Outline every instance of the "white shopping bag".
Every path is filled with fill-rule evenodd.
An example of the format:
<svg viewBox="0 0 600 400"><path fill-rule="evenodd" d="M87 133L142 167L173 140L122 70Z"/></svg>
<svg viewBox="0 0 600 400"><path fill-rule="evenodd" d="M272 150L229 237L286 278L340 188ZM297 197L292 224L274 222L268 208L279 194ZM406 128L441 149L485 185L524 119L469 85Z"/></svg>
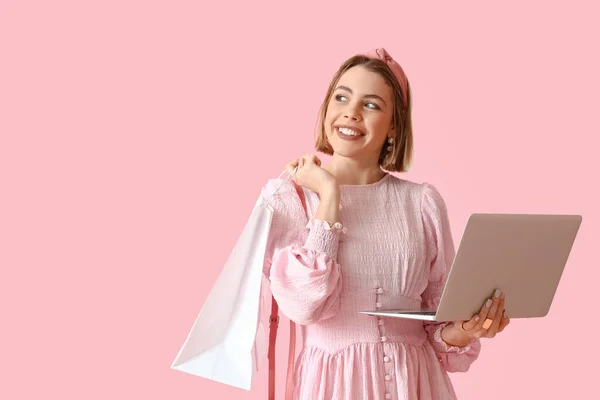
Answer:
<svg viewBox="0 0 600 400"><path fill-rule="evenodd" d="M273 214L273 210L269 203L278 190L296 173L296 169L267 200L261 195L244 229L207 298L171 368L247 390L251 389L252 381L266 353L267 343L265 331L259 320L259 316L265 255Z"/></svg>

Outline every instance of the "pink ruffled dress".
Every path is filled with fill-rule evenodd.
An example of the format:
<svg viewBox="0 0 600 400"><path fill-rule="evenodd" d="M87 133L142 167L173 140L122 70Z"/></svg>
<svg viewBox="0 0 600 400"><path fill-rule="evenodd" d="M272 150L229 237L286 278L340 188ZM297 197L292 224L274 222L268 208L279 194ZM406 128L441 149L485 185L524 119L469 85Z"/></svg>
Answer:
<svg viewBox="0 0 600 400"><path fill-rule="evenodd" d="M351 399L444 400L457 398L447 372L466 372L480 352L480 340L475 340L463 348L447 346L439 334L445 324L363 315L359 311L420 306L433 307L438 304L455 251L444 200L431 184L418 184L389 174L374 184L341 186L340 223L331 228L323 221L313 219L319 204L318 194L303 188L307 208L306 213L292 181L286 183L274 197L271 203L275 210L264 270L281 313L301 326L304 346L295 361L293 399L312 400ZM269 181L263 190L263 195L268 198L282 182L279 178Z"/></svg>

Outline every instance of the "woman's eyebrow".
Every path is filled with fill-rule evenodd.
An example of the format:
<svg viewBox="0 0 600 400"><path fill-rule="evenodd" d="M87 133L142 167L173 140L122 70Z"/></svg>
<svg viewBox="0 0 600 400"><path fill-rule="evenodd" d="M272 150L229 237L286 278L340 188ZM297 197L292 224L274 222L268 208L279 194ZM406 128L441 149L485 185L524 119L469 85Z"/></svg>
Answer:
<svg viewBox="0 0 600 400"><path fill-rule="evenodd" d="M362 97L367 98L371 98L380 100L382 102L387 106L387 104L383 98L375 94L369 94ZM351 94L353 93L352 89L351 89L348 87L340 85L340 86L337 87L336 90L343 90L348 92Z"/></svg>

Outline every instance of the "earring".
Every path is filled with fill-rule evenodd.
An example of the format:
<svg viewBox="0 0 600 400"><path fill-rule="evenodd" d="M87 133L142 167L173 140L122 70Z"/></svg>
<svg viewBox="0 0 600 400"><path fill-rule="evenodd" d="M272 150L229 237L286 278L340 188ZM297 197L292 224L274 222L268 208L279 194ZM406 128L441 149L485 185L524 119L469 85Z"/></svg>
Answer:
<svg viewBox="0 0 600 400"><path fill-rule="evenodd" d="M387 151L390 152L394 149L393 148L394 138L389 136L388 141L389 146L387 147Z"/></svg>

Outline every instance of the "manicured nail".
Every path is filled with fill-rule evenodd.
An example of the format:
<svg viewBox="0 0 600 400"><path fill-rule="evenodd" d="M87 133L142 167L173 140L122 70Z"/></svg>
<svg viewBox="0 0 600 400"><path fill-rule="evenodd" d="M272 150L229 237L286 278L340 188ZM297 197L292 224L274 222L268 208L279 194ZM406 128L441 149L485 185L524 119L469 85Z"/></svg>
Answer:
<svg viewBox="0 0 600 400"><path fill-rule="evenodd" d="M502 293L499 289L497 289L494 294L494 295L496 298L500 298L500 297Z"/></svg>
<svg viewBox="0 0 600 400"><path fill-rule="evenodd" d="M480 318L479 316L476 316L474 320L477 322L481 319Z"/></svg>
<svg viewBox="0 0 600 400"><path fill-rule="evenodd" d="M485 306L489 308L490 306L491 308L492 303L492 299L488 299L485 304Z"/></svg>

